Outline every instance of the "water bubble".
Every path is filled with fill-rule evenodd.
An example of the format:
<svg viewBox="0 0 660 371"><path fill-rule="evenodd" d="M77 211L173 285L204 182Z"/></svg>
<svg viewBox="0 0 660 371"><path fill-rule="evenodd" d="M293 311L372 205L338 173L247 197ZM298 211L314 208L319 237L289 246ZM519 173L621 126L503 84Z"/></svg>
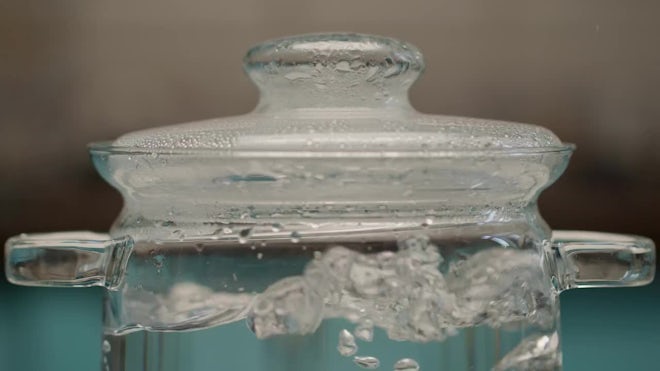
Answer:
<svg viewBox="0 0 660 371"><path fill-rule="evenodd" d="M370 342L373 340L373 325L372 321L368 320L364 320L363 322L357 325L354 331L356 337L363 341Z"/></svg>
<svg viewBox="0 0 660 371"><path fill-rule="evenodd" d="M422 224L422 227L426 228L434 224L434 219L430 217L426 217Z"/></svg>
<svg viewBox="0 0 660 371"><path fill-rule="evenodd" d="M343 72L352 72L352 69L348 61L341 61L337 63L336 62L335 69L336 71Z"/></svg>
<svg viewBox="0 0 660 371"><path fill-rule="evenodd" d="M248 240L250 237L252 233L252 228L244 228L246 229L242 229L239 233L238 240L240 244L245 244Z"/></svg>
<svg viewBox="0 0 660 371"><path fill-rule="evenodd" d="M104 340L102 344L102 349L103 353L109 353L111 350L111 345L109 341L108 340Z"/></svg>
<svg viewBox="0 0 660 371"><path fill-rule="evenodd" d="M315 332L321 322L323 314L323 299L308 284L306 280L298 276L293 276L281 280L270 286L255 298L251 309L247 316L248 327L261 339L284 334L309 334Z"/></svg>
<svg viewBox="0 0 660 371"><path fill-rule="evenodd" d="M195 248L199 254L200 253L203 252L204 248L204 244L202 243L197 243L196 245L195 243Z"/></svg>
<svg viewBox="0 0 660 371"><path fill-rule="evenodd" d="M158 269L162 268L162 267L164 264L165 259L164 255L160 255L160 254L153 257L154 262L154 266Z"/></svg>
<svg viewBox="0 0 660 371"><path fill-rule="evenodd" d="M340 331L337 349L342 356L347 357L353 355L357 352L357 346L354 337L348 330L344 329Z"/></svg>
<svg viewBox="0 0 660 371"><path fill-rule="evenodd" d="M291 242L296 243L298 243L299 242L301 238L301 234L298 232L296 231L294 231L290 234Z"/></svg>
<svg viewBox="0 0 660 371"><path fill-rule="evenodd" d="M558 347L559 344L557 332L551 334L541 335L533 335L525 339L517 346L499 361L497 365L492 369L495 371L514 370L545 370L556 369L560 364L561 360L559 356Z"/></svg>
<svg viewBox="0 0 660 371"><path fill-rule="evenodd" d="M394 364L394 371L417 371L420 369L419 364L414 360L409 358L405 358L398 361Z"/></svg>
<svg viewBox="0 0 660 371"><path fill-rule="evenodd" d="M351 264L348 276L352 283L352 290L361 298L367 298L380 297L384 295L388 292L390 287L389 282L396 280L397 272L395 266L387 264L383 264L376 258L370 256L356 255L355 259Z"/></svg>
<svg viewBox="0 0 660 371"><path fill-rule="evenodd" d="M258 253L256 257L257 257L258 260L261 260L263 257L263 253L259 252L261 253Z"/></svg>
<svg viewBox="0 0 660 371"><path fill-rule="evenodd" d="M354 358L354 363L359 366L366 369L375 369L379 367L380 366L380 362L376 357L368 356L357 356L355 357Z"/></svg>

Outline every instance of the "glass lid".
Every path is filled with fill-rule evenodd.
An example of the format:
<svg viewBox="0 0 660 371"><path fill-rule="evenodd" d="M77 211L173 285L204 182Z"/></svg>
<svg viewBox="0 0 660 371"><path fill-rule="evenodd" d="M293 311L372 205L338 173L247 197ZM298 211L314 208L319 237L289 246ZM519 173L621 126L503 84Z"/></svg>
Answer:
<svg viewBox="0 0 660 371"><path fill-rule="evenodd" d="M156 238L155 233L205 235L217 229L217 223L299 222L303 219L328 220L402 218L407 219L446 218L450 224L509 217L496 213L516 213L534 201L540 191L553 182L564 170L572 149L545 128L526 124L422 114L413 109L408 100L408 89L424 68L421 54L414 46L389 38L355 34L317 34L298 36L267 42L252 48L245 57L245 71L260 89L260 101L255 110L248 114L133 132L122 136L113 142L91 145L92 159L100 174L122 193L125 203L121 216L110 231L114 235L129 234L135 238Z"/></svg>
<svg viewBox="0 0 660 371"><path fill-rule="evenodd" d="M396 156L424 153L428 154L454 152L459 157L463 151L545 152L569 149L552 132L541 127L518 123L423 114L413 110L408 99L408 89L424 69L423 57L416 47L394 39L360 34L310 34L269 41L251 48L244 59L245 71L260 90L259 104L253 112L244 115L194 122L134 132L122 136L110 144L94 145L95 149L113 152L169 152L214 150L217 154L242 156L247 155L284 154L303 157L316 155L353 156L357 153Z"/></svg>

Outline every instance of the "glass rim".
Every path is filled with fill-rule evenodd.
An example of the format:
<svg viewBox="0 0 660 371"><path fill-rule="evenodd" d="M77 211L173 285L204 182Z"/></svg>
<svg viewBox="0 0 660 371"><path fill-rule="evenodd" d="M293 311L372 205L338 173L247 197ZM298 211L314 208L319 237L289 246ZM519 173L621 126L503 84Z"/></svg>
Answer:
<svg viewBox="0 0 660 371"><path fill-rule="evenodd" d="M93 155L125 155L178 156L232 158L362 158L437 158L512 157L538 155L557 153L572 153L576 147L573 143L561 143L560 145L539 147L518 147L475 149L446 149L408 150L403 149L375 151L350 150L332 151L318 150L312 151L296 150L237 149L197 148L150 148L123 146L116 146L110 141L88 143L88 150Z"/></svg>

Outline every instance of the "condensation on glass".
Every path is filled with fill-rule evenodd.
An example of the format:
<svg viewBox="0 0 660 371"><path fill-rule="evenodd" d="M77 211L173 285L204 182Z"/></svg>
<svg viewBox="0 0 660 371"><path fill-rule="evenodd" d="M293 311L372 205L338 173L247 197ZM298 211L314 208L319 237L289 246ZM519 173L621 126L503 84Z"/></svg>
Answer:
<svg viewBox="0 0 660 371"><path fill-rule="evenodd" d="M390 38L353 34L298 35L252 47L244 59L245 71L262 92L257 108L249 114L129 133L112 142L91 144L92 159L100 174L122 194L125 206L108 234L77 232L19 235L6 244L6 273L12 283L37 286L106 287L102 370L167 370L342 371L367 369L412 370L560 370L559 292L580 287L633 286L650 283L654 275L654 244L646 238L593 232L551 231L538 213L536 197L564 171L573 148L544 128L526 124L422 114L410 107L407 90L425 68L421 54L414 46Z"/></svg>

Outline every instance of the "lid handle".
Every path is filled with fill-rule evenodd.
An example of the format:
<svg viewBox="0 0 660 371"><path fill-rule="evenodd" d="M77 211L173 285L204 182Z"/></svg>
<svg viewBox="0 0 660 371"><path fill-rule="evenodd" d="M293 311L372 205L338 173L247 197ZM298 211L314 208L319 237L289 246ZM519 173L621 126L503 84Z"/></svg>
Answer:
<svg viewBox="0 0 660 371"><path fill-rule="evenodd" d="M386 108L392 106L410 108L407 95L408 89L424 69L424 62L421 54L416 47L398 40L376 36L345 33L347 34L310 34L275 40L263 43L250 49L244 59L244 69L261 91L260 102L256 111L279 110L297 108L326 108L359 107Z"/></svg>
<svg viewBox="0 0 660 371"><path fill-rule="evenodd" d="M553 282L558 290L564 290L574 288L638 286L649 284L654 279L656 254L654 242L645 237L598 232L576 231L553 231L550 260L553 266Z"/></svg>
<svg viewBox="0 0 660 371"><path fill-rule="evenodd" d="M24 234L10 238L6 243L5 258L5 270L8 280L13 284L33 286L79 287L102 286L115 291L123 281L124 275L133 246L133 241L129 236L112 239L106 234L78 231L74 232L46 233L42 234Z"/></svg>

